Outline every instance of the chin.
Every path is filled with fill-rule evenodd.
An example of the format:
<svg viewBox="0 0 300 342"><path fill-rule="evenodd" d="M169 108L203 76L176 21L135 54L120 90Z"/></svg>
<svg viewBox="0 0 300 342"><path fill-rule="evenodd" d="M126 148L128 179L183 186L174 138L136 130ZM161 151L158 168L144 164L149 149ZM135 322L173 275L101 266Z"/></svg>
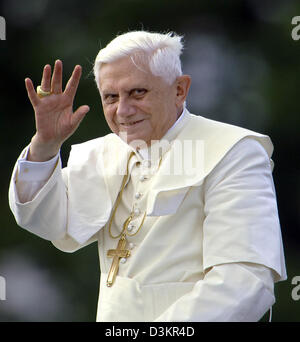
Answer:
<svg viewBox="0 0 300 342"><path fill-rule="evenodd" d="M125 131L121 131L118 135L123 141L135 148L136 147L140 146L139 147L143 148L147 146L147 143L148 139L144 136L140 134L129 134Z"/></svg>

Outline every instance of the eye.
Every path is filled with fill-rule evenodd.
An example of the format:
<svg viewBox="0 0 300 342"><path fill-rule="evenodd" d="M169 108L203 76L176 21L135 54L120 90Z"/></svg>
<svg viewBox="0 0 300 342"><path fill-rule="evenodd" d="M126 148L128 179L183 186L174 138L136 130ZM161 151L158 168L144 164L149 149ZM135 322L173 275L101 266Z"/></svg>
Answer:
<svg viewBox="0 0 300 342"><path fill-rule="evenodd" d="M106 94L105 96L104 94L104 99L105 103L110 104L115 102L116 100L117 102L118 96L117 94Z"/></svg>
<svg viewBox="0 0 300 342"><path fill-rule="evenodd" d="M147 92L147 90L143 88L135 88L137 89L133 89L131 92L131 96L132 95L137 98L140 98L144 96Z"/></svg>

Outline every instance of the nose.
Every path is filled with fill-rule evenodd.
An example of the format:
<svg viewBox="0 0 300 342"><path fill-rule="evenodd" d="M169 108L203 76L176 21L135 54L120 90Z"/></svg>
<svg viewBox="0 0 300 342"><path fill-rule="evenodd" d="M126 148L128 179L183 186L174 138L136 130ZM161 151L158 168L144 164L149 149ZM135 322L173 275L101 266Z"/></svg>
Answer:
<svg viewBox="0 0 300 342"><path fill-rule="evenodd" d="M136 109L129 99L123 98L119 98L119 103L118 101L116 113L120 118L125 119L130 116L134 115L136 113Z"/></svg>

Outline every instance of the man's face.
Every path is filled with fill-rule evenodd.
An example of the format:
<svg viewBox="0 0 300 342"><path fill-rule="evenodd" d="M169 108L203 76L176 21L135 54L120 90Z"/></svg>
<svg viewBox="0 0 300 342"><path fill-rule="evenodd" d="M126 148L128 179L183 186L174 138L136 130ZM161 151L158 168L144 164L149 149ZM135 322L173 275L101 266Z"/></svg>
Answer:
<svg viewBox="0 0 300 342"><path fill-rule="evenodd" d="M178 87L176 83L169 85L160 77L155 76L147 69L140 70L135 66L128 56L111 63L102 64L100 68L100 92L105 118L111 130L118 135L127 134L127 144L135 140L141 140L149 145L152 140L158 140L162 138L167 131L173 124L181 113L183 101L178 100Z"/></svg>

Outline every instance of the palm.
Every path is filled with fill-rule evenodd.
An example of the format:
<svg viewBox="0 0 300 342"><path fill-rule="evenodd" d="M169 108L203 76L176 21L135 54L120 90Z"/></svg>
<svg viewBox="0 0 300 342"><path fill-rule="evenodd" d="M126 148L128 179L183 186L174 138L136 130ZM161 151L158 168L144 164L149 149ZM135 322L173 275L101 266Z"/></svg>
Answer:
<svg viewBox="0 0 300 342"><path fill-rule="evenodd" d="M31 150L47 151L49 155L53 154L55 150L58 150L64 141L73 134L86 114L89 110L89 106L81 106L73 113L73 103L81 75L81 66L76 66L65 88L64 92L62 92L62 61L56 61L54 71L51 79L51 69L50 65L46 65L43 72L41 87L44 91L49 92L51 91L51 95L42 97L35 92L32 81L28 78L25 81L27 92L35 112L36 132L31 146Z"/></svg>
<svg viewBox="0 0 300 342"><path fill-rule="evenodd" d="M57 140L63 141L69 137L73 132L72 117L73 113L72 102L62 94L54 94L44 99L42 103L35 108L36 128L39 135L41 139L45 141Z"/></svg>

